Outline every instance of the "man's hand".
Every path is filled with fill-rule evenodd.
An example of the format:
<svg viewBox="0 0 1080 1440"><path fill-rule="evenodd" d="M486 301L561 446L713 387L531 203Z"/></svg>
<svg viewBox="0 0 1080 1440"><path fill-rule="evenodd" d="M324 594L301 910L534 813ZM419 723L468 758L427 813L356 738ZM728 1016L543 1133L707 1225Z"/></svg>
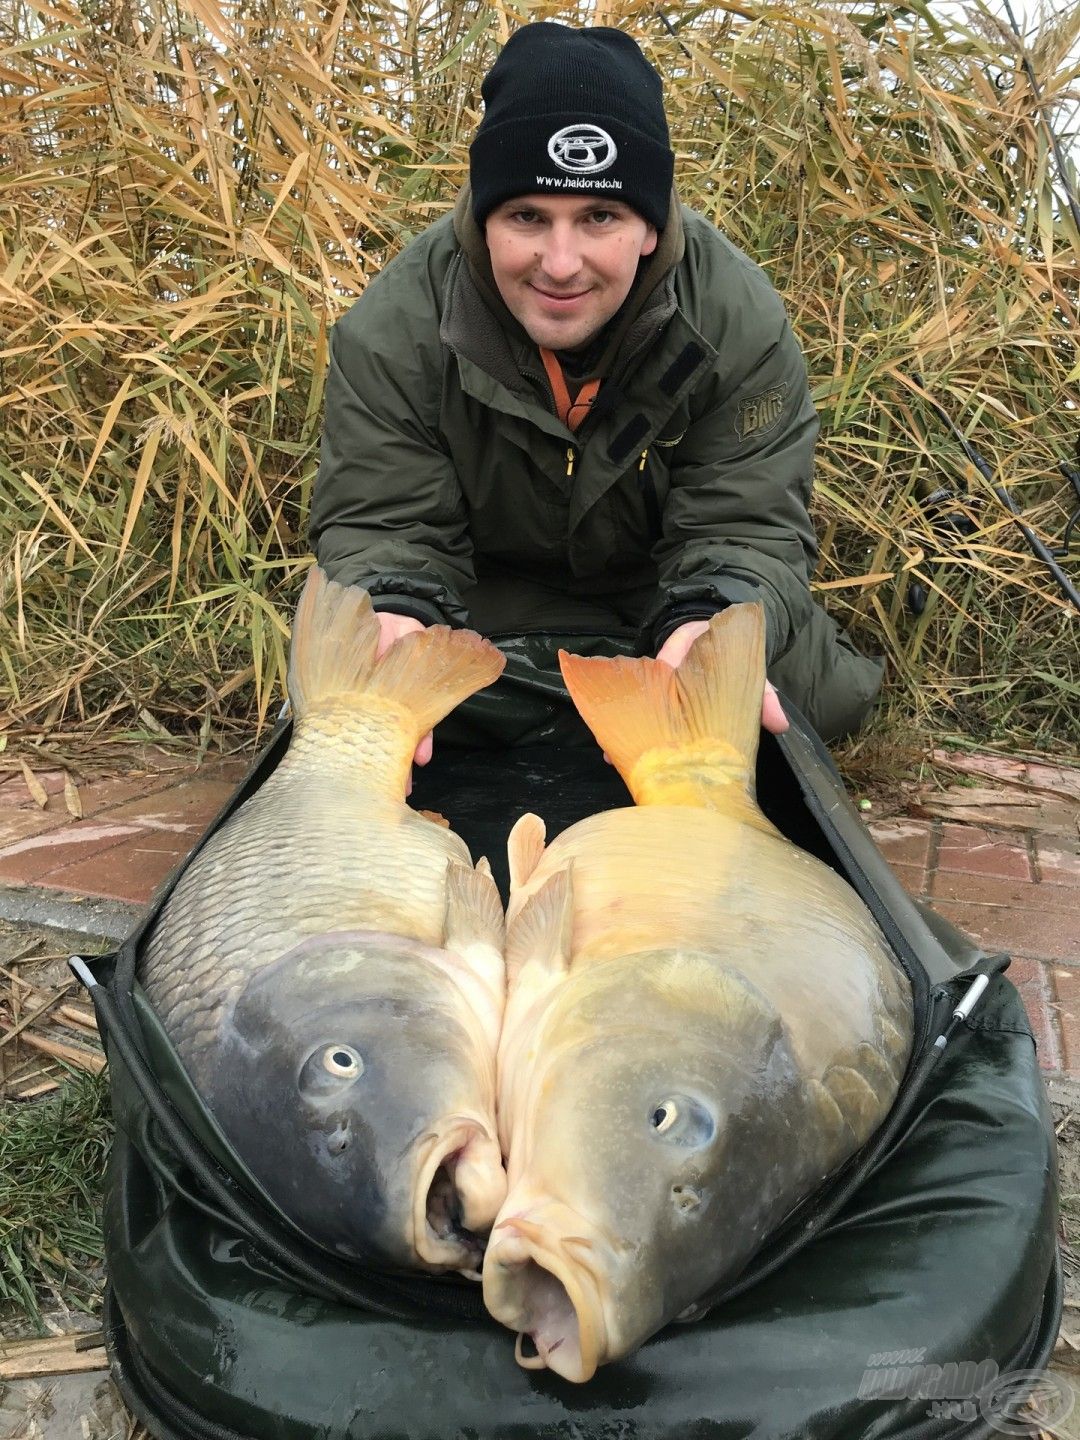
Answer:
<svg viewBox="0 0 1080 1440"><path fill-rule="evenodd" d="M656 659L676 669L683 660L693 642L708 629L709 624L707 620L688 621L674 630L657 653ZM761 722L763 728L774 734L781 734L789 728L789 721L784 714L776 688L766 681L763 698Z"/></svg>
<svg viewBox="0 0 1080 1440"><path fill-rule="evenodd" d="M380 657L399 639L408 634L421 631L426 627L414 617L387 611L376 611L375 615L380 627L380 637L376 653L376 659ZM432 757L433 743L432 731L420 740L414 755L414 763L420 766L426 765ZM411 793L412 784L410 775L406 793Z"/></svg>

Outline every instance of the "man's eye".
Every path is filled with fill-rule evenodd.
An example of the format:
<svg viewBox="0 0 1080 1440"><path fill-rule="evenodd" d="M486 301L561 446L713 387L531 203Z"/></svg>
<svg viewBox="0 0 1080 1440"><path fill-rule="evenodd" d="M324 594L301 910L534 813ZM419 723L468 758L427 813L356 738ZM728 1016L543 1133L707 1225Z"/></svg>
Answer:
<svg viewBox="0 0 1080 1440"><path fill-rule="evenodd" d="M608 225L615 221L619 218L616 212L608 210L599 210L591 212L591 219L596 223L602 226Z"/></svg>

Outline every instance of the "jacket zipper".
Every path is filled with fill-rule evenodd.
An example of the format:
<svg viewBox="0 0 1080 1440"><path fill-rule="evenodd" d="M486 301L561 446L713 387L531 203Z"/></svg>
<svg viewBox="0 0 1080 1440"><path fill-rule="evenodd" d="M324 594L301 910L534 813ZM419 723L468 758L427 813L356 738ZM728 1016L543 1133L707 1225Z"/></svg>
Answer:
<svg viewBox="0 0 1080 1440"><path fill-rule="evenodd" d="M576 460L576 452L573 446L568 446L566 452L566 457L567 465L565 474L567 479L572 479L573 477Z"/></svg>

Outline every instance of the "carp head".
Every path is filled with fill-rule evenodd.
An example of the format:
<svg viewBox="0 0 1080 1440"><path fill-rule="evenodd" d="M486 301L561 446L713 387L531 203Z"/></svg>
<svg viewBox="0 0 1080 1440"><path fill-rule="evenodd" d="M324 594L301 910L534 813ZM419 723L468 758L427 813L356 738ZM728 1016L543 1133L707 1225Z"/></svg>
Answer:
<svg viewBox="0 0 1080 1440"><path fill-rule="evenodd" d="M626 1355L674 1318L695 1318L700 1300L738 1272L796 1201L821 1179L822 1154L812 1095L803 1084L777 1013L742 977L718 966L715 957L672 951L638 954L596 966L588 988L555 1001L531 1038L536 1060L527 1084L519 1088L512 1124L510 1191L493 1228L483 1267L484 1301L494 1317L519 1333L518 1361L529 1368L548 1368L573 1381L588 1380L599 1365Z"/></svg>
<svg viewBox="0 0 1080 1440"><path fill-rule="evenodd" d="M197 1082L203 1097L227 1138L272 1202L308 1238L334 1253L386 1268L478 1273L485 1235L505 1194L505 1177L494 1125L494 1076L490 1046L446 972L446 954L420 942L374 932L340 932L310 938L257 974L242 991Z"/></svg>

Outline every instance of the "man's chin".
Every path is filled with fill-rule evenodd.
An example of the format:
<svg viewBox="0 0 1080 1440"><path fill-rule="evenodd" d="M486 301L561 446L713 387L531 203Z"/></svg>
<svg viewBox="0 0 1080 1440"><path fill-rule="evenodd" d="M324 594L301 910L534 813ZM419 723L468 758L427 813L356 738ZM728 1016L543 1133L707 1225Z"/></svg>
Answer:
<svg viewBox="0 0 1080 1440"><path fill-rule="evenodd" d="M558 351L572 351L585 347L603 326L589 327L580 324L560 324L547 321L538 321L530 318L522 321L523 327L534 343L543 348Z"/></svg>

